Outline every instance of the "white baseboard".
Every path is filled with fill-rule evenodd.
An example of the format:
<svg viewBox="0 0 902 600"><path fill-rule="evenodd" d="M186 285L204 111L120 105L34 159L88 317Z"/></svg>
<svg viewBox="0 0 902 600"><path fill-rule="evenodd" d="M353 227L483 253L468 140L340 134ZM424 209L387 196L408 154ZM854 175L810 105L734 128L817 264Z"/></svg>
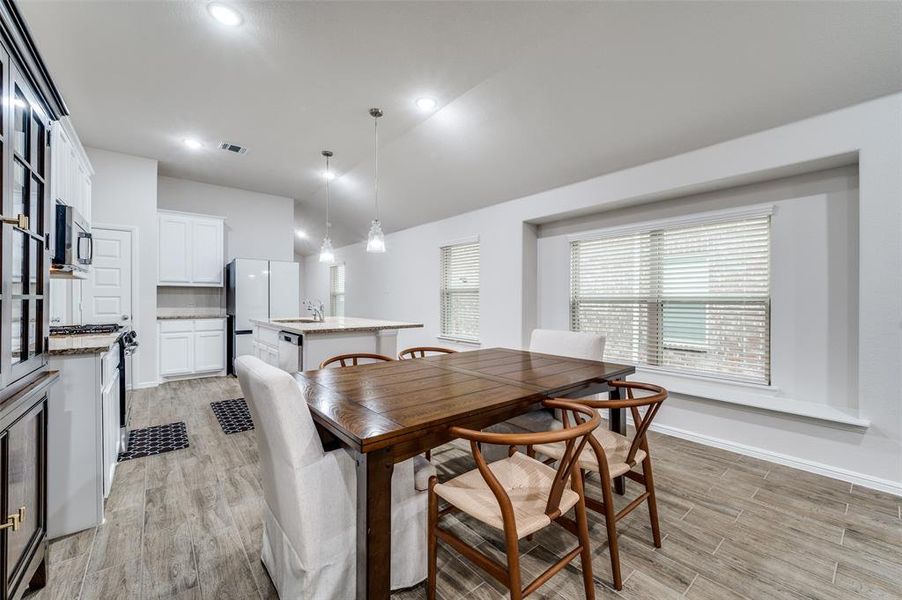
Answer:
<svg viewBox="0 0 902 600"><path fill-rule="evenodd" d="M696 433L673 427L653 423L650 429L667 435L726 450L805 471L848 482L857 485L896 495L902 497L902 483L876 477L804 459Z"/></svg>

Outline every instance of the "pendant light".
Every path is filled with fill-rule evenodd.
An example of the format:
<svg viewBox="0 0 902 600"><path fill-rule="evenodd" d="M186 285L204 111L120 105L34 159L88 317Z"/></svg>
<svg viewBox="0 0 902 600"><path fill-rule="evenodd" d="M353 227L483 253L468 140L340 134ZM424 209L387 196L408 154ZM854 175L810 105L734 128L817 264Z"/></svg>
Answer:
<svg viewBox="0 0 902 600"><path fill-rule="evenodd" d="M378 119L383 116L382 110L378 108L371 108L369 113L374 119L374 189L375 211L375 218L372 222L368 235L368 240L366 250L370 253L384 253L386 250L384 235L379 218L378 189Z"/></svg>
<svg viewBox="0 0 902 600"><path fill-rule="evenodd" d="M330 160L334 153L328 150L323 150L321 154L325 159L325 167L324 176L326 183L326 212L325 233L321 247L319 257L319 262L332 264L334 261L334 252L330 236L331 223L329 218L330 196L330 181L331 177Z"/></svg>

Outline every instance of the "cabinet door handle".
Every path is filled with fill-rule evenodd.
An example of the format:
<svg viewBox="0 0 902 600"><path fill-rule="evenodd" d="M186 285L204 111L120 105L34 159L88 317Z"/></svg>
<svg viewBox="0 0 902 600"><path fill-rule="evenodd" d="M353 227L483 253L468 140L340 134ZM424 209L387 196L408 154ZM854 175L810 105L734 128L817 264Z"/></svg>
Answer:
<svg viewBox="0 0 902 600"><path fill-rule="evenodd" d="M29 228L29 218L23 214L19 214L14 217L8 217L0 215L0 222L17 226L21 229L26 230Z"/></svg>
<svg viewBox="0 0 902 600"><path fill-rule="evenodd" d="M26 514L26 507L23 506L19 508L18 512L10 515L8 515L7 521L0 526L0 530L11 528L13 532L18 531L22 521L24 521Z"/></svg>

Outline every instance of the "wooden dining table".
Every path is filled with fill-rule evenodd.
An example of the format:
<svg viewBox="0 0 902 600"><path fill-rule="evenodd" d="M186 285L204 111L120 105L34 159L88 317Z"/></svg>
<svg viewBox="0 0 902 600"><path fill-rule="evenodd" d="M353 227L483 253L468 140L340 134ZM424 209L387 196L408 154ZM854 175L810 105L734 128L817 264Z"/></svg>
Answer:
<svg viewBox="0 0 902 600"><path fill-rule="evenodd" d="M394 465L452 440L451 426L481 429L539 408L542 400L550 397L576 398L609 391L614 398L618 392L607 383L634 374L635 367L503 348L493 348L407 360L376 363L337 369L324 369L295 373L326 447L342 444L355 454L357 469L357 599L386 600L390 597L391 517L391 479ZM610 429L625 434L625 423L621 411L610 411Z"/></svg>

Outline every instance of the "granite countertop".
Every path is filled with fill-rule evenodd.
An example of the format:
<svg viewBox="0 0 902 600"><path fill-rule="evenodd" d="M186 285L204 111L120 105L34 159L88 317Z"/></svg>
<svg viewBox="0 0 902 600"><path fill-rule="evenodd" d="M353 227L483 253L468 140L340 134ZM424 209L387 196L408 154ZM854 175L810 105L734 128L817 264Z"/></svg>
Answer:
<svg viewBox="0 0 902 600"><path fill-rule="evenodd" d="M211 311L203 311L188 309L185 310L158 312L157 316L157 320L171 320L216 319L223 319L227 317L225 313L219 310Z"/></svg>
<svg viewBox="0 0 902 600"><path fill-rule="evenodd" d="M361 331L374 331L413 328L421 328L424 324L404 322L348 317L326 317L325 322L316 322L303 317L265 320L251 319L252 323L261 326L304 335L311 335Z"/></svg>
<svg viewBox="0 0 902 600"><path fill-rule="evenodd" d="M122 331L106 334L50 335L49 340L49 356L89 354L97 354L105 352L113 345L124 332Z"/></svg>

